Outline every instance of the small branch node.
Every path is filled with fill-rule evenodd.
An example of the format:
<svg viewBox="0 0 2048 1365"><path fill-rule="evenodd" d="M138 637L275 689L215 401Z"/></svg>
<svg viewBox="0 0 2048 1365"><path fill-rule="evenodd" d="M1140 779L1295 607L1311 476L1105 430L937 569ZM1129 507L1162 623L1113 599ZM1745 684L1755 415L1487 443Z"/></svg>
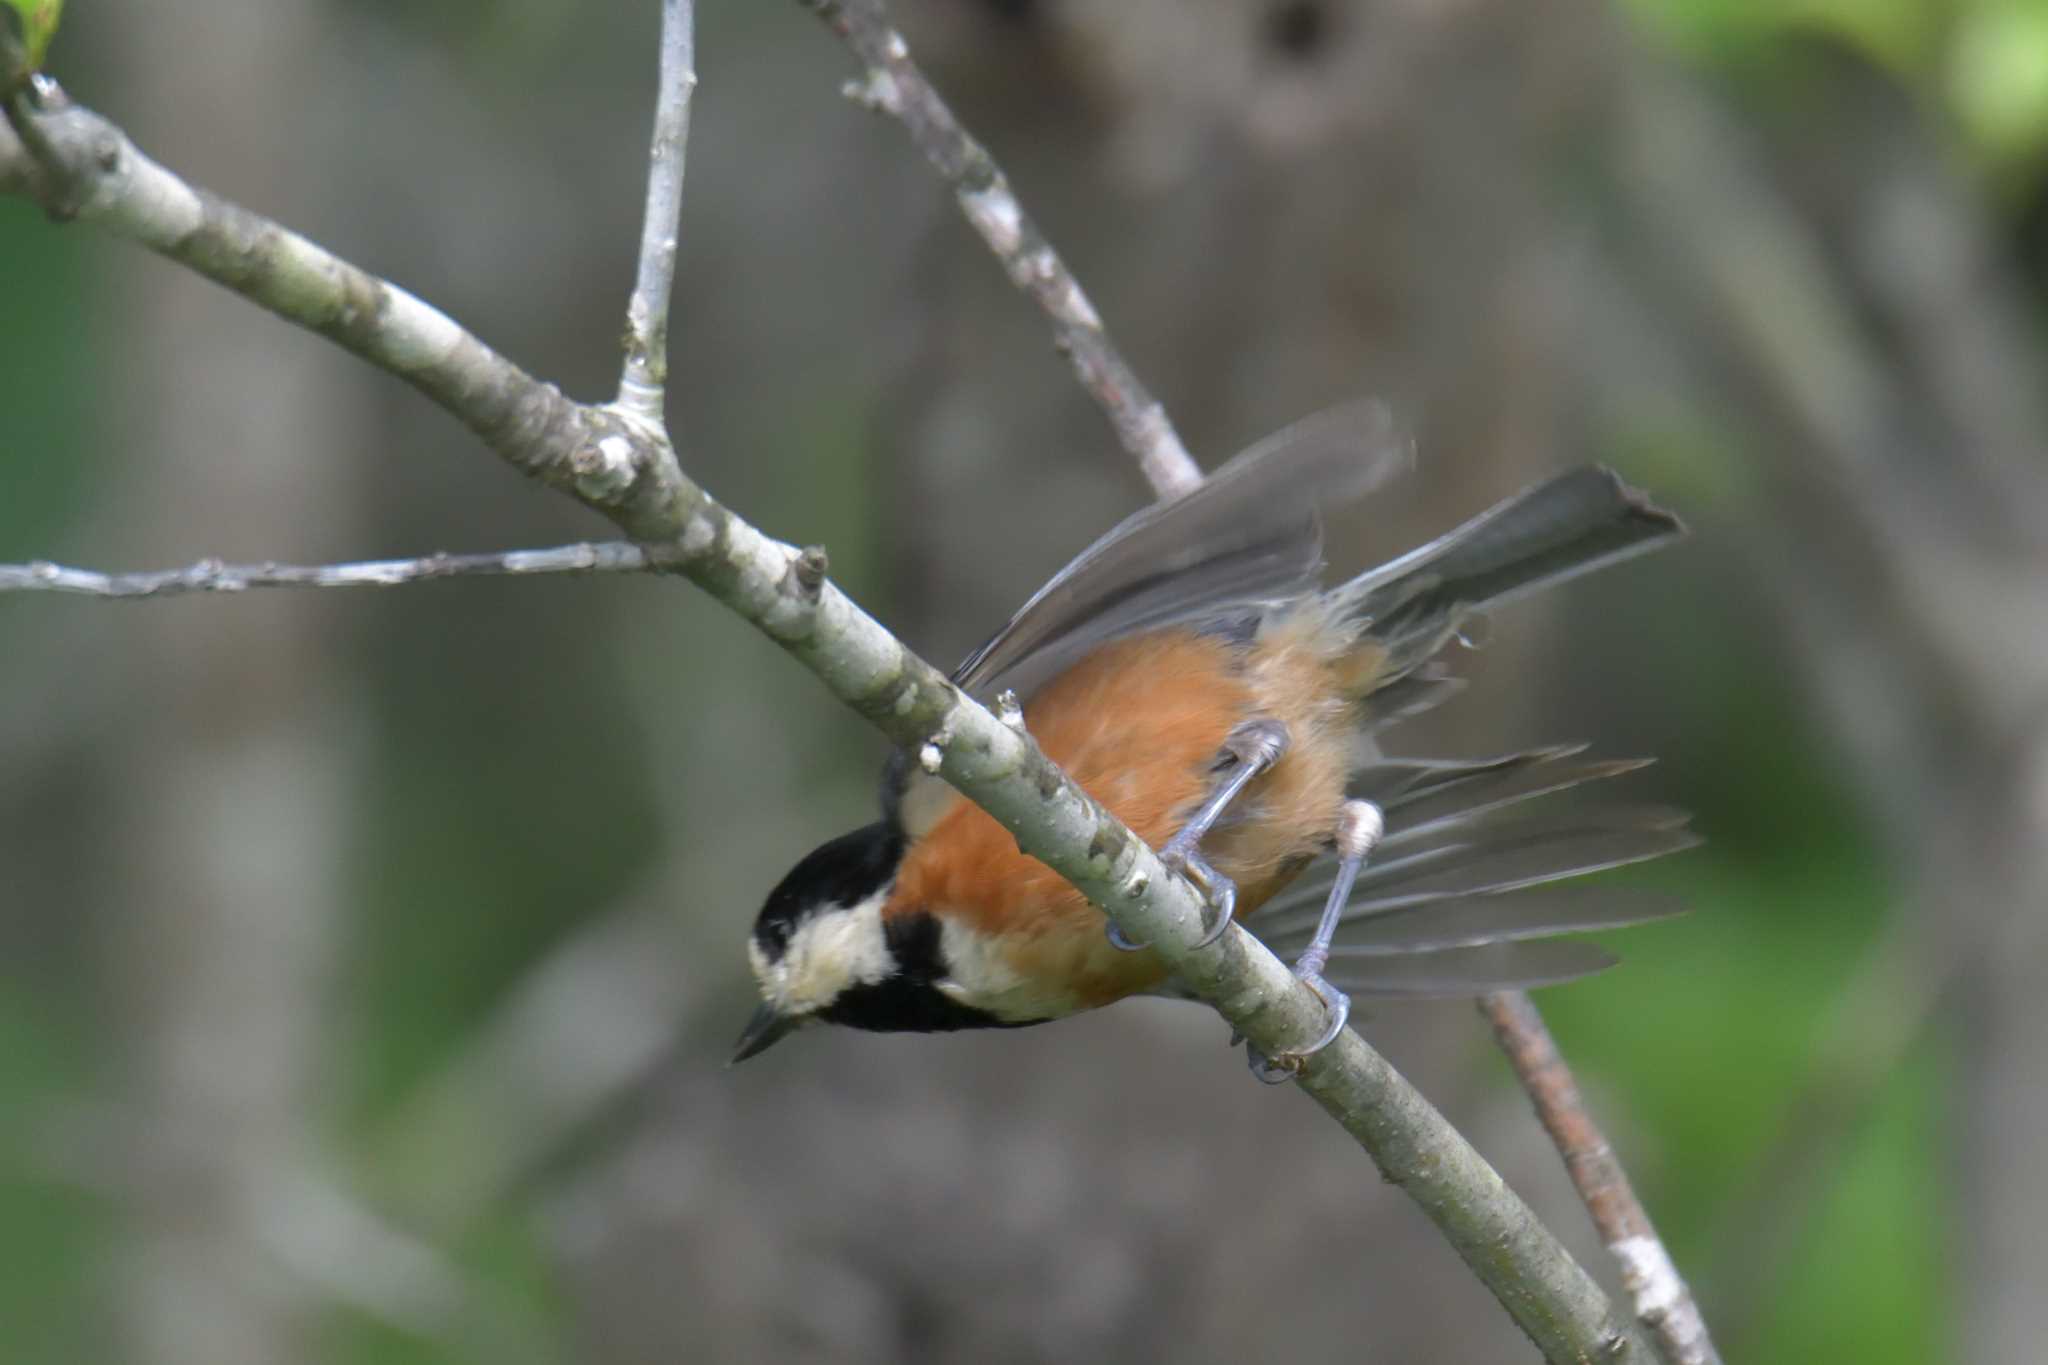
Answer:
<svg viewBox="0 0 2048 1365"><path fill-rule="evenodd" d="M716 540L716 529L711 518L704 515L691 516L685 526L679 542L681 551L685 556L694 557L707 551Z"/></svg>
<svg viewBox="0 0 2048 1365"><path fill-rule="evenodd" d="M870 70L864 77L849 79L842 84L840 94L848 101L872 113L893 115L899 107L899 89L893 78L883 69Z"/></svg>
<svg viewBox="0 0 2048 1365"><path fill-rule="evenodd" d="M1005 689L996 698L998 719L1011 729L1021 733L1027 732L1023 710L1017 694L1014 689Z"/></svg>
<svg viewBox="0 0 2048 1365"><path fill-rule="evenodd" d="M972 222L980 230L991 250L1000 257L1007 257L1018 251L1022 244L1023 217L1021 207L1004 182L998 180L983 188L962 193L961 201Z"/></svg>
<svg viewBox="0 0 2048 1365"><path fill-rule="evenodd" d="M631 489L637 474L633 440L622 434L614 433L580 447L571 455L570 465L578 491L586 497L599 502L614 502Z"/></svg>
<svg viewBox="0 0 2048 1365"><path fill-rule="evenodd" d="M818 600L829 570L828 556L824 546L813 545L804 548L793 557L791 571L798 593L807 600L814 603Z"/></svg>
<svg viewBox="0 0 2048 1365"><path fill-rule="evenodd" d="M1098 333L1103 330L1103 323L1092 304L1073 279L1069 277L1065 280L1060 303L1060 310L1073 320L1076 325Z"/></svg>
<svg viewBox="0 0 2048 1365"><path fill-rule="evenodd" d="M953 741L957 710L949 710L937 731L928 738L918 751L918 761L921 768L929 774L938 775L941 770L945 751Z"/></svg>

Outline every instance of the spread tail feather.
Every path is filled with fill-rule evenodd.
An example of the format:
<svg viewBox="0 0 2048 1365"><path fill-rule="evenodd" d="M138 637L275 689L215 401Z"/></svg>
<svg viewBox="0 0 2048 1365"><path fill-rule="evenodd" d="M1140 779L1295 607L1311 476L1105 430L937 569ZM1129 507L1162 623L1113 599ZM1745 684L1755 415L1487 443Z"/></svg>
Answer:
<svg viewBox="0 0 2048 1365"><path fill-rule="evenodd" d="M1620 961L1615 955L1589 941L1552 939L1523 942L1504 941L1394 956L1356 959L1334 956L1323 974L1336 987L1354 995L1415 998L1476 996L1499 991L1529 989L1567 982L1604 970Z"/></svg>
<svg viewBox="0 0 2048 1365"><path fill-rule="evenodd" d="M1363 637L1387 651L1378 679L1382 684L1403 677L1435 653L1469 613L1494 606L1647 551L1686 532L1683 523L1603 467L1584 467L1555 477L1510 498L1441 537L1338 587L1334 594L1344 614L1363 622Z"/></svg>
<svg viewBox="0 0 2048 1365"><path fill-rule="evenodd" d="M1631 888L1560 888L1553 884L1697 845L1682 813L1654 805L1585 809L1538 799L1637 770L1641 760L1584 760L1583 746L1570 744L1475 760L1380 760L1356 775L1351 790L1382 805L1388 831L1354 884L1324 976L1342 990L1371 995L1467 995L1557 982L1602 969L1615 960L1596 945L1557 936L1648 922L1682 912L1674 900ZM1289 956L1306 944L1336 877L1337 859L1328 854L1245 922L1247 927L1276 951Z"/></svg>

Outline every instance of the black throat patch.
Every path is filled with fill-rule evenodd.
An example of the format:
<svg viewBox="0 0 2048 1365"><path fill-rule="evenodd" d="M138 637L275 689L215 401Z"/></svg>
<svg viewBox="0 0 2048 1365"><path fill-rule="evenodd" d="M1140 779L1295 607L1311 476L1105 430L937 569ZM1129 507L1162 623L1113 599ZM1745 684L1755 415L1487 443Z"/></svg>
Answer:
<svg viewBox="0 0 2048 1365"><path fill-rule="evenodd" d="M987 1011L961 1004L937 989L936 982L948 973L941 947L941 925L928 911L891 915L884 923L885 940L898 970L878 983L856 985L844 990L819 1016L830 1022L867 1031L937 1032L976 1028L1020 1027L1037 1021L1005 1021Z"/></svg>

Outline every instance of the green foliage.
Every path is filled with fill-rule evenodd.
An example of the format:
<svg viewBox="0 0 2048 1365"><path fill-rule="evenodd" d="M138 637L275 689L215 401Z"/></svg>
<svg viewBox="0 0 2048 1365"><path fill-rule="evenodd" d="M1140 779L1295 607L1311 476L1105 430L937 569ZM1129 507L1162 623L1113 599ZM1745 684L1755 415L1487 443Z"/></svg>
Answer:
<svg viewBox="0 0 2048 1365"><path fill-rule="evenodd" d="M1909 1365L1943 1358L1944 1331L1938 1310L1947 1279L1946 1226L1941 1204L1945 1191L1929 1160L1943 1142L1937 1126L1941 1087L1934 1058L1923 1058L1902 1069L1881 1094L1873 1120L1852 1136L1790 1263L1788 1277L1775 1288L1761 1332L1760 1362L1838 1360Z"/></svg>
<svg viewBox="0 0 2048 1365"><path fill-rule="evenodd" d="M1716 854L1710 845L1645 879L1685 895L1695 914L1614 940L1627 959L1624 970L1540 997L1547 1018L1608 1118L1616 1117L1601 1097L1619 1097L1627 1122L1615 1134L1628 1148L1632 1178L1714 1320L1717 1258L1729 1255L1726 1219L1759 1182L1755 1162L1779 1132L1790 1098L1805 1089L1811 1044L1891 907L1866 851L1851 846L1811 849L1803 863L1768 864ZM1754 1339L1719 1344L1763 1365L1821 1360L1907 1365L1936 1358L1945 1286L1938 1262L1940 1215L1930 1163L1939 1146L1931 1130L1935 1070L1924 1058L1892 1078L1877 1097L1875 1119L1857 1125L1814 1191L1815 1216L1782 1255L1786 1279L1774 1286Z"/></svg>
<svg viewBox="0 0 2048 1365"><path fill-rule="evenodd" d="M0 90L11 90L41 66L59 24L63 0L0 0Z"/></svg>
<svg viewBox="0 0 2048 1365"><path fill-rule="evenodd" d="M1739 67L1767 57L1775 45L1796 36L1823 36L1849 45L1888 70L1937 109L1977 155L2004 172L2021 163L2037 164L2048 148L2048 7L2035 0L1626 0L1641 25L1681 51L1702 60Z"/></svg>
<svg viewBox="0 0 2048 1365"><path fill-rule="evenodd" d="M92 258L96 245L77 234L53 234L35 209L23 201L0 202L0 274L5 274L6 315L0 330L0 375L5 375L4 408L0 408L0 477L6 484L0 500L0 540L20 546L39 534L46 545L88 498L99 464L97 447L76 440L91 403L78 372L92 340L86 322L93 314L78 302L87 291L86 260Z"/></svg>
<svg viewBox="0 0 2048 1365"><path fill-rule="evenodd" d="M9 982L0 985L0 1117L0 1300L0 1323L7 1324L7 1360L28 1363L93 1358L92 1341L82 1325L90 1321L87 1266L104 1244L97 1200L76 1179L101 1173L68 1166L56 1131L64 1116L54 1097L78 1090L83 1067L77 1022L45 994ZM92 1161L92 1155L72 1152L72 1162Z"/></svg>
<svg viewBox="0 0 2048 1365"><path fill-rule="evenodd" d="M1959 121L1973 141L2001 162L2037 161L2048 148L2048 7L2014 0L1974 5L1956 25L1946 76L1947 97Z"/></svg>

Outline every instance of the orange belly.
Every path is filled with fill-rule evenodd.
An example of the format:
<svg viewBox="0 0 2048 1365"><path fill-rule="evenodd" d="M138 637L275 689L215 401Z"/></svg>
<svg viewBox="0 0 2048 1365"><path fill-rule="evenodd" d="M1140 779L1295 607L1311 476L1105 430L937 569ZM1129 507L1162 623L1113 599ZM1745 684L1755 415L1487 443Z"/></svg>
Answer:
<svg viewBox="0 0 2048 1365"><path fill-rule="evenodd" d="M1266 628L1250 648L1181 630L1119 640L1100 648L1045 686L1024 709L1027 726L1045 753L1155 849L1186 822L1211 787L1218 750L1233 727L1253 716L1271 716L1288 726L1290 747L1270 771L1250 785L1202 846L1206 858L1239 887L1238 914L1249 913L1283 886L1330 840L1350 764L1356 720L1347 666L1318 634L1317 620L1306 616ZM928 910L948 926L958 985L988 999L962 998L1009 1018L1054 1017L1160 987L1168 973L1154 953L1121 953L1107 944L1104 917L1051 869L1019 851L1013 837L976 806L957 799L906 856L884 916Z"/></svg>

